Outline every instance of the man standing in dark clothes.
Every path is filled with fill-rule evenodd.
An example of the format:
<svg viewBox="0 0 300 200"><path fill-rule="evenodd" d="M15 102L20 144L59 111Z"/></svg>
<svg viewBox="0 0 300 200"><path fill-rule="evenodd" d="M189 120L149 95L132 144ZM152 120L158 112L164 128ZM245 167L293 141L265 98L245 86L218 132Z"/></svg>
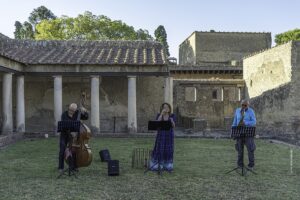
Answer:
<svg viewBox="0 0 300 200"><path fill-rule="evenodd" d="M60 148L59 153L59 164L58 168L60 173L63 173L64 165L64 156L67 144L70 138L69 139L69 134L65 132L61 132L60 134L60 138L59 147ZM79 110L77 110L77 104L73 103L72 102L69 106L68 110L63 113L61 117L61 121L76 121L78 118ZM88 114L85 108L82 107L80 110L80 115L81 113L80 119L83 120L87 120L88 118ZM74 169L76 168L75 163L73 163L70 167Z"/></svg>

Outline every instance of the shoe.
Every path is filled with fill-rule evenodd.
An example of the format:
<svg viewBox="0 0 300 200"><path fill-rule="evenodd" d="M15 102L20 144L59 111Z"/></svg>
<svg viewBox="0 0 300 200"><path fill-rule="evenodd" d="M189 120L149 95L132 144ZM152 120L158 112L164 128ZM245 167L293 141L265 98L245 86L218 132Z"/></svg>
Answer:
<svg viewBox="0 0 300 200"><path fill-rule="evenodd" d="M247 167L250 171L254 171L254 166L249 166Z"/></svg>
<svg viewBox="0 0 300 200"><path fill-rule="evenodd" d="M73 171L75 172L79 172L78 168L74 168Z"/></svg>
<svg viewBox="0 0 300 200"><path fill-rule="evenodd" d="M58 170L59 174L63 174L64 173L64 169L60 169Z"/></svg>

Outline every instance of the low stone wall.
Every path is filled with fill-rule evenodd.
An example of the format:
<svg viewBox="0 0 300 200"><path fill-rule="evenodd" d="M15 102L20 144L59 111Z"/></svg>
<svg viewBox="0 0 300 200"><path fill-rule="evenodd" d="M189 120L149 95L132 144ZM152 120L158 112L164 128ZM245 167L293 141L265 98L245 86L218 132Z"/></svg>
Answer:
<svg viewBox="0 0 300 200"><path fill-rule="evenodd" d="M20 140L24 138L24 135L23 134L15 133L14 134L6 135L0 135L0 148L1 148L10 144L15 143L15 142Z"/></svg>

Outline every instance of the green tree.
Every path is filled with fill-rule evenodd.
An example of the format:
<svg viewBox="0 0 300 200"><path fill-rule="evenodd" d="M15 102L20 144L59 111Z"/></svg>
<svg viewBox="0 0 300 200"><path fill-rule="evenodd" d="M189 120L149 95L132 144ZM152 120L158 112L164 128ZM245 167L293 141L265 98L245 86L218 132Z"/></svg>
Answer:
<svg viewBox="0 0 300 200"><path fill-rule="evenodd" d="M152 36L145 30L140 29L135 31L134 27L128 25L124 23L120 20L112 20L106 16L102 15L97 16L88 11L83 14L81 14L74 18L65 16L59 18L47 20L43 20L38 24L36 26L36 30L35 39L50 39L67 40L71 39L78 40L76 39L87 40L108 40L106 39L115 40L134 40L141 39L145 40L152 39Z"/></svg>
<svg viewBox="0 0 300 200"><path fill-rule="evenodd" d="M57 17L52 13L53 12L44 6L41 6L35 9L31 12L29 17L28 20L33 26L33 27L37 24L41 22L43 20L55 19Z"/></svg>
<svg viewBox="0 0 300 200"><path fill-rule="evenodd" d="M17 21L15 23L15 30L14 35L15 39L34 39L34 33L32 25L29 22L25 21L22 25L21 22Z"/></svg>
<svg viewBox="0 0 300 200"><path fill-rule="evenodd" d="M16 39L34 39L36 32L35 26L43 20L54 19L57 17L48 9L44 6L40 6L32 11L28 19L28 21L26 21L22 24L18 21L15 22L15 30L14 35Z"/></svg>
<svg viewBox="0 0 300 200"><path fill-rule="evenodd" d="M291 30L280 34L275 35L275 41L277 45L278 45L294 40L300 41L300 29L293 29L295 30Z"/></svg>
<svg viewBox="0 0 300 200"><path fill-rule="evenodd" d="M15 39L22 39L23 35L22 37L22 32L23 30L22 29L23 27L21 23L22 22L16 21L14 25L15 25L15 29L14 34Z"/></svg>
<svg viewBox="0 0 300 200"><path fill-rule="evenodd" d="M160 42L164 47L166 51L167 56L170 56L169 50L169 46L167 42L167 34L165 29L164 26L160 25L155 31L154 33L156 40L156 41Z"/></svg>
<svg viewBox="0 0 300 200"><path fill-rule="evenodd" d="M25 21L23 24L23 29L22 27L23 33L24 40L25 39L34 39L34 33L32 24L28 23L30 22Z"/></svg>
<svg viewBox="0 0 300 200"><path fill-rule="evenodd" d="M138 29L136 32L137 36L136 36L138 40L153 40L153 37L149 34L148 30Z"/></svg>

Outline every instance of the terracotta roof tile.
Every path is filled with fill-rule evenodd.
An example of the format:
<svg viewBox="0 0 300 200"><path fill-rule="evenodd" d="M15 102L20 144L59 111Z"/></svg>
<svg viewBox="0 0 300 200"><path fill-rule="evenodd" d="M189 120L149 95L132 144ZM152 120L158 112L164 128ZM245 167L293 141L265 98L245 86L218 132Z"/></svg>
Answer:
<svg viewBox="0 0 300 200"><path fill-rule="evenodd" d="M5 56L14 60L27 64L88 64L111 65L163 65L167 64L165 51L163 47L160 43L152 41L73 41L49 41L19 40L11 39L5 36L0 33L0 56Z"/></svg>

